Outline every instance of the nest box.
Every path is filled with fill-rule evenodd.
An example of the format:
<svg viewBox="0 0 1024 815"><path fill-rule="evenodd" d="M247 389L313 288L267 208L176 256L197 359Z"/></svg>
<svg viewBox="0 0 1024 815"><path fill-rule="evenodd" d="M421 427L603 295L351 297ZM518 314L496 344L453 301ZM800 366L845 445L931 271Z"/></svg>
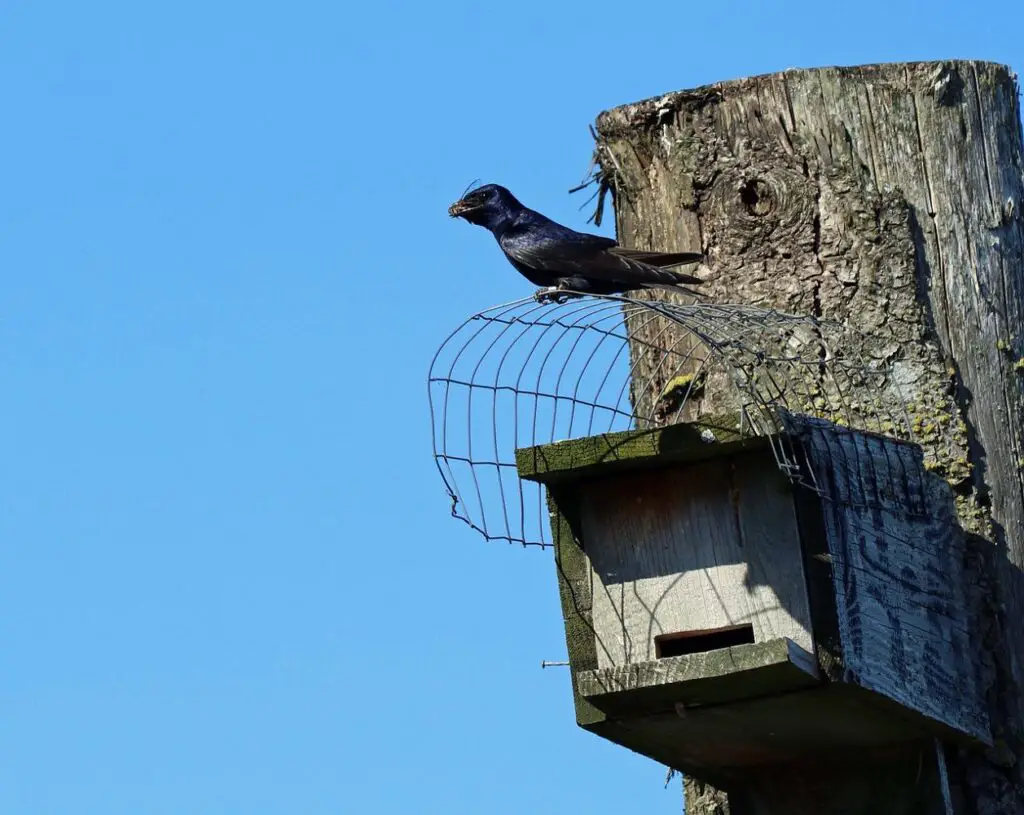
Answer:
<svg viewBox="0 0 1024 815"><path fill-rule="evenodd" d="M518 474L547 488L578 725L669 766L712 780L729 777L746 767L939 738L990 742L989 727L974 663L962 578L963 539L948 486L924 469L920 447L804 417L791 417L786 435L748 438L700 423L590 437L517 450ZM778 451L791 451L789 474L779 468Z"/></svg>

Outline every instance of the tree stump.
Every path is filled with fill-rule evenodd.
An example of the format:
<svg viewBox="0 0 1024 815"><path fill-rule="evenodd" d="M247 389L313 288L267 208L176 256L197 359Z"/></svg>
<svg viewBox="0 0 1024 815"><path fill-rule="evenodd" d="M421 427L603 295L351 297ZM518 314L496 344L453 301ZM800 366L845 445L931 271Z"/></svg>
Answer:
<svg viewBox="0 0 1024 815"><path fill-rule="evenodd" d="M792 71L712 85L612 109L598 117L596 157L602 188L612 191L619 242L628 247L672 251L699 248L707 254L702 293L713 302L754 304L846 322L864 335L862 347L851 350L891 369L930 467L956 491L959 520L973 542L964 574L971 587L975 636L997 747L985 753L938 749L933 771L893 772L894 779L858 778L855 770L829 781L832 803L823 809L819 790L802 798L797 790L821 786L796 770L775 778L751 778L748 788L728 791L732 813L877 812L880 795L901 812L960 810L966 801L979 814L1024 812L1024 784L1020 690L1024 641L1024 171L1017 85L1008 68L984 62L957 61ZM948 764L952 800L935 804L910 794L923 777L943 777ZM688 796L687 813L721 812L721 799L700 784L700 794Z"/></svg>

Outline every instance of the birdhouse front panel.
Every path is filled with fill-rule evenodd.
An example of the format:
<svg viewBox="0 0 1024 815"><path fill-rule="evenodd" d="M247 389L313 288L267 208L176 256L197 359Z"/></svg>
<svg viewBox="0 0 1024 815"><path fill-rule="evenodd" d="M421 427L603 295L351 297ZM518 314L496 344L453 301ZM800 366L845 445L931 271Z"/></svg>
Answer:
<svg viewBox="0 0 1024 815"><path fill-rule="evenodd" d="M779 471L770 451L763 450L733 457L713 459L654 471L632 471L592 481L580 488L579 511L580 525L590 569L593 626L599 668L609 668L739 645L787 638L811 654L814 649L799 535L790 484Z"/></svg>

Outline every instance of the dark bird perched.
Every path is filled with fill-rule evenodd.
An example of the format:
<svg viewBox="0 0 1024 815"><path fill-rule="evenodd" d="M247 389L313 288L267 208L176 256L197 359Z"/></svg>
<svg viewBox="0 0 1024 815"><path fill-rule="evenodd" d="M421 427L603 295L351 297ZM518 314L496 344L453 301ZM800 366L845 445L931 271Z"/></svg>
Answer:
<svg viewBox="0 0 1024 815"><path fill-rule="evenodd" d="M664 268L698 262L703 255L691 252L668 253L623 249L613 239L574 231L524 206L505 187L489 184L470 191L448 209L450 215L487 228L493 234L510 263L533 284L552 290L571 290L584 293L613 294L635 289L657 288L693 294L681 284L701 284L701 279Z"/></svg>

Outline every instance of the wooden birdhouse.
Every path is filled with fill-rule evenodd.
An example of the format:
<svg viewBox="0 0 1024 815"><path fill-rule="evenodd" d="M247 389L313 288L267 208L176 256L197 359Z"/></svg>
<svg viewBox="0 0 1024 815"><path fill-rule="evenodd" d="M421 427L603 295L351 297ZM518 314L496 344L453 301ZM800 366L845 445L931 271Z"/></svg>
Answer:
<svg viewBox="0 0 1024 815"><path fill-rule="evenodd" d="M588 437L516 451L519 475L546 484L578 725L667 765L710 780L730 778L747 767L933 738L989 742L989 725L975 671L961 581L963 542L948 486L925 470L918 446L804 417L792 417L787 434L739 439L734 431L696 424Z"/></svg>

